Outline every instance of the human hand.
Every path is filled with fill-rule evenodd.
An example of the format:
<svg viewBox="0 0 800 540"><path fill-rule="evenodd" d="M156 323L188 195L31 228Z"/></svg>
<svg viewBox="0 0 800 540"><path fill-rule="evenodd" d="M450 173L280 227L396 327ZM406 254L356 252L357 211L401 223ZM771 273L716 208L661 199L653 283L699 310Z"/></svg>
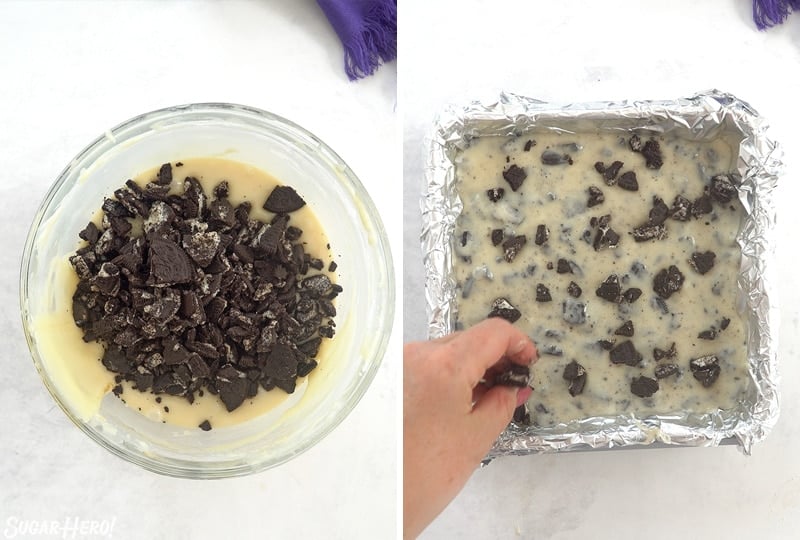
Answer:
<svg viewBox="0 0 800 540"><path fill-rule="evenodd" d="M531 389L501 386L487 387L482 381L487 374L500 370L510 362L525 365L536 361L536 347L525 334L503 319L490 318L465 331L452 334L436 340L405 344L404 352L404 537L414 539L443 510L461 489L511 419L515 408L525 402L531 394Z"/></svg>

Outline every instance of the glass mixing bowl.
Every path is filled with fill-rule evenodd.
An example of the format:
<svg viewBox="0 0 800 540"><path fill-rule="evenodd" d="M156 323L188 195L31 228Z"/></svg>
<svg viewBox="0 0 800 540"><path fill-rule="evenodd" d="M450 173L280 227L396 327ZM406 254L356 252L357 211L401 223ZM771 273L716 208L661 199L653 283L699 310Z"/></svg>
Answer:
<svg viewBox="0 0 800 540"><path fill-rule="evenodd" d="M308 450L339 424L360 400L374 377L385 352L392 325L395 303L393 266L386 233L375 206L355 174L331 148L303 128L283 118L261 110L233 104L211 103L171 107L135 117L100 136L70 162L49 190L35 216L25 244L21 270L20 296L23 326L34 363L47 389L69 418L92 439L116 455L158 473L181 477L210 478L244 475L278 465ZM79 246L78 234L88 220L125 180L159 164L194 157L220 157L254 166L298 190L313 210L336 253L338 282L344 289L337 299L337 332L303 394L290 398L288 405L241 424L213 430L188 429L148 419L107 392L97 410L87 413L70 386L59 379L58 361L62 360L57 348L41 346L44 337L37 327L38 318L70 310L72 290L63 290L56 277L68 256Z"/></svg>

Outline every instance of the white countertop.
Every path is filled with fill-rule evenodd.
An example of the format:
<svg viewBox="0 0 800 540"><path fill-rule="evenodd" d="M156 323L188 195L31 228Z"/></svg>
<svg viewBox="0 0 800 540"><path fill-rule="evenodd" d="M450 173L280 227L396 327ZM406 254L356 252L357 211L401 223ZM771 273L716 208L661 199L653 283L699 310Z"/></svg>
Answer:
<svg viewBox="0 0 800 540"><path fill-rule="evenodd" d="M56 522L68 526L67 534L42 534L42 538L72 538L69 527L113 523L110 537L117 539L260 538L393 538L396 528L397 425L395 421L401 338L399 316L388 353L369 391L349 417L318 445L286 465L249 477L219 481L176 480L147 472L108 453L75 428L50 397L34 369L22 332L18 304L18 276L23 242L40 200L63 168L82 148L105 130L137 114L172 105L199 101L229 101L266 109L293 120L322 138L350 165L371 193L388 231L400 280L400 171L396 118L396 63L382 67L375 76L351 84L344 75L342 46L314 0L249 2L0 2L0 171L0 254L0 347L4 364L0 372L0 534L4 538L33 538L21 533L24 524Z"/></svg>
<svg viewBox="0 0 800 540"><path fill-rule="evenodd" d="M782 376L782 416L773 432L746 457L734 448L633 450L500 458L475 473L464 490L422 536L428 539L455 539L700 538L796 538L800 520L800 430L794 421L800 413L798 304L800 295L796 274L800 191L797 186L800 111L800 14L792 15L784 26L758 33L750 16L751 1L708 2L693 0L662 2L603 1L507 2L441 0L404 3L401 15L401 106L404 124L404 341L425 338L424 279L418 238L420 227L419 199L423 178L423 138L430 130L433 118L444 104L495 95L502 90L560 103L600 100L643 99L674 99L712 88L730 92L750 103L771 122L771 137L783 143L786 171L780 182L778 199L777 264L774 269L781 312L779 359Z"/></svg>

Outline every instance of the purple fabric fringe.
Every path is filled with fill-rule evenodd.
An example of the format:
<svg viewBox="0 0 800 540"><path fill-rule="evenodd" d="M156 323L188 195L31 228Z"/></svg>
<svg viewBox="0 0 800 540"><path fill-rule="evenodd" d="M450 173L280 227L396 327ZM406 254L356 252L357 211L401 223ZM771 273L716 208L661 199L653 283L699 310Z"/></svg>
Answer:
<svg viewBox="0 0 800 540"><path fill-rule="evenodd" d="M783 23L791 11L796 11L800 10L800 0L754 0L753 5L753 18L759 30L763 30L778 24Z"/></svg>
<svg viewBox="0 0 800 540"><path fill-rule="evenodd" d="M397 9L396 0L316 0L333 26L344 47L345 72L351 81L373 74L382 62L389 62L397 57Z"/></svg>

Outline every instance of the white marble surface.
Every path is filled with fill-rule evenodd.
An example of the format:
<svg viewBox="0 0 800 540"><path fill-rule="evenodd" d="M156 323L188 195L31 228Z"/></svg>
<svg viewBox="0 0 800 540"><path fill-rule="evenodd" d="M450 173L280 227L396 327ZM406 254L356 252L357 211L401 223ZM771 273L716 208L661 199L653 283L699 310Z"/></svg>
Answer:
<svg viewBox="0 0 800 540"><path fill-rule="evenodd" d="M800 521L800 431L795 420L800 413L798 307L800 300L796 271L800 214L795 207L800 196L797 185L800 114L796 102L800 93L800 13L781 27L760 34L753 25L747 0L644 2L618 0L542 2L510 1L502 3L480 0L405 1L401 15L401 101L404 124L404 341L425 338L424 285L418 237L420 225L418 201L422 179L423 139L442 104L495 94L501 89L545 100L563 102L625 99L672 99L715 87L745 99L770 120L772 136L784 145L786 169L779 188L776 272L781 314L779 355L782 375L782 416L772 434L747 457L733 448L640 450L503 458L476 472L464 490L422 536L427 539L482 538L572 539L577 538L758 538L772 539L797 538Z"/></svg>
<svg viewBox="0 0 800 540"><path fill-rule="evenodd" d="M23 521L72 523L113 520L113 539L263 538L393 538L396 530L397 427L395 420L400 341L399 317L388 353L373 384L351 415L321 443L290 463L258 475L223 481L186 481L158 476L126 463L97 446L71 424L46 391L34 369L23 336L18 307L18 273L24 238L39 202L64 165L87 144L105 130L137 114L174 104L202 101L232 101L266 109L292 119L329 143L359 175L381 212L391 240L400 278L400 157L396 126L396 64L385 65L375 76L353 84L343 74L341 44L313 0L249 2L0 2L0 247L0 347L3 363L0 375L0 528L1 537L33 538L15 527ZM41 537L73 538L68 534L48 534Z"/></svg>

